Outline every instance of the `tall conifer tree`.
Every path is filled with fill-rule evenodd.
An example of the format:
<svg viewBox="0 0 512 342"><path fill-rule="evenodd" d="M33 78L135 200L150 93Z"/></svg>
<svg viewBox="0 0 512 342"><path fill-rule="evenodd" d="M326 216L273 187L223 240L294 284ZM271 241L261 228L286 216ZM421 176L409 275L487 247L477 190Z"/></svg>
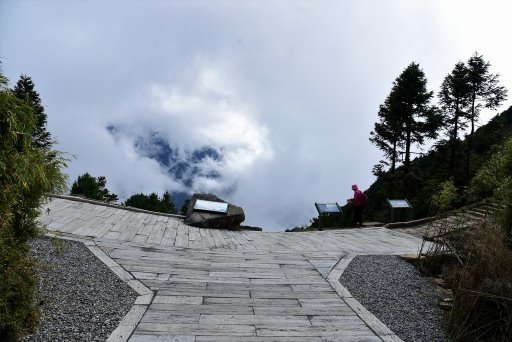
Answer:
<svg viewBox="0 0 512 342"><path fill-rule="evenodd" d="M393 101L393 93L386 98L385 103L381 105L378 114L380 122L375 123L374 129L371 133L370 141L384 152L385 157L389 159L391 163L391 172L395 173L396 164L398 157L398 148L403 147L403 137L402 122L399 114Z"/></svg>
<svg viewBox="0 0 512 342"><path fill-rule="evenodd" d="M110 192L106 187L106 179L104 176L100 176L97 178L92 176L88 173L86 173L77 177L72 185L70 193L73 195L82 195L88 198L106 202L115 202L118 200L118 196L114 193L110 193Z"/></svg>
<svg viewBox="0 0 512 342"><path fill-rule="evenodd" d="M395 80L390 93L384 105L382 105L379 114L381 118L381 122L376 124L375 129L370 140L382 149L379 145L386 147L385 153L391 154L391 161L396 160L396 152L393 152L397 146L405 146L405 155L404 166L406 173L409 171L410 165L411 145L416 144L422 144L426 138L435 138L437 135L442 122L442 118L437 108L429 103L434 95L432 91L427 91L426 87L427 79L417 63L412 62ZM384 143L391 143L387 148ZM395 144L394 139L398 139Z"/></svg>
<svg viewBox="0 0 512 342"><path fill-rule="evenodd" d="M469 75L468 70L463 62L458 62L452 72L446 76L441 86L441 89L438 95L444 116L445 125L449 139L450 149L449 175L454 177L455 154L457 146L457 140L460 131L466 127L469 117L467 110L470 100L470 96Z"/></svg>
<svg viewBox="0 0 512 342"><path fill-rule="evenodd" d="M424 72L420 69L419 64L412 62L399 76L393 83L392 93L394 93L393 102L400 114L403 121L405 153L404 167L406 172L409 172L410 165L411 145L416 143L421 145L426 138L436 138L442 123L442 119L436 107L430 104L433 95L433 91L427 91L426 85L427 81Z"/></svg>
<svg viewBox="0 0 512 342"><path fill-rule="evenodd" d="M21 75L21 76L13 90L14 95L18 98L22 100L33 109L33 113L35 116L35 128L33 132L33 142L34 146L48 150L51 148L52 142L50 133L46 130L47 117L39 95L35 90L35 86L31 78L25 75Z"/></svg>
<svg viewBox="0 0 512 342"><path fill-rule="evenodd" d="M174 203L172 200L170 193L167 190L163 195L161 200L158 195L154 192L148 195L141 193L132 195L123 203L124 205L142 209L152 211L160 212L165 213L176 214L176 211Z"/></svg>
<svg viewBox="0 0 512 342"><path fill-rule="evenodd" d="M466 181L469 181L470 173L470 159L475 128L475 123L478 119L481 108L497 109L507 97L507 89L503 86L499 85L499 74L491 74L489 70L491 64L485 61L482 55L475 52L473 56L467 61L468 75L468 81L470 89L470 109L469 114L471 126L471 130L467 140L468 144L466 154Z"/></svg>

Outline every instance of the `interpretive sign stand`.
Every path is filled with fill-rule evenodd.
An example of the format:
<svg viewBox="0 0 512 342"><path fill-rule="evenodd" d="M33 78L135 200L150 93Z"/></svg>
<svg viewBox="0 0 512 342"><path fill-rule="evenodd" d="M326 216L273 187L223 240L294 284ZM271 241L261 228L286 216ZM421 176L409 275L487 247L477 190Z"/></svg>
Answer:
<svg viewBox="0 0 512 342"><path fill-rule="evenodd" d="M388 206L390 207L390 222L400 222L404 221L407 213L409 217L408 220L412 220L413 216L413 207L407 199L387 199Z"/></svg>
<svg viewBox="0 0 512 342"><path fill-rule="evenodd" d="M341 214L342 210L338 203L315 203L316 208L320 215L325 214Z"/></svg>
<svg viewBox="0 0 512 342"><path fill-rule="evenodd" d="M321 227L326 227L335 224L336 226L340 224L341 220L342 210L338 203L316 203L315 201L315 206L319 214L319 223Z"/></svg>
<svg viewBox="0 0 512 342"><path fill-rule="evenodd" d="M197 199L194 206L194 211L202 211L219 213L223 214L227 214L228 212L228 203L203 200Z"/></svg>

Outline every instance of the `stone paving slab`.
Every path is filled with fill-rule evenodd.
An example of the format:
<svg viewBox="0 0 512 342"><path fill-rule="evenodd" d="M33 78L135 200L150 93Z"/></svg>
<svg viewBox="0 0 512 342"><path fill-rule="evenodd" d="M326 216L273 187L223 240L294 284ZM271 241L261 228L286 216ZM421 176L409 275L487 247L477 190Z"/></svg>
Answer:
<svg viewBox="0 0 512 342"><path fill-rule="evenodd" d="M160 246L169 246L200 249L222 249L296 252L301 253L322 251L327 252L338 251L378 254L402 254L418 251L419 238L403 234L399 235L381 227L373 227L361 229L295 233L276 232L234 231L211 229L203 229L187 226L181 218L148 213L136 212L90 203L73 201L62 198L55 198L44 206L40 222L47 225L50 231L59 231L80 236Z"/></svg>
<svg viewBox="0 0 512 342"><path fill-rule="evenodd" d="M116 245L109 241L105 245L114 261L124 267L131 267L133 256L138 256L137 272L131 272L136 277L141 275L146 267L154 272L155 263L180 274L179 281L172 277L166 280L153 277L149 279L138 279L149 288L158 288L154 299L134 331L132 341L155 340L155 336L172 339L194 336L197 342L201 336L211 340L223 341L235 337L240 341L258 337L260 341L271 341L278 337L283 340L307 337L309 341L316 339L342 338L355 341L374 340L375 334L339 296L305 256L297 253L271 253L210 250L177 249L170 247L149 249L144 247L127 246L122 243ZM225 271L211 271L199 273L186 272L190 266L184 259L201 261L200 270L223 269ZM337 259L330 257L321 262L322 266L335 266ZM229 266L234 264L245 271L230 271ZM268 267L269 274L260 271ZM97 241L98 246L104 247L101 241ZM248 263L255 267L244 267Z"/></svg>
<svg viewBox="0 0 512 342"><path fill-rule="evenodd" d="M51 214L44 214L40 219L50 230L69 237L89 239L90 248L116 273L141 294L131 314L111 337L110 341L308 341L398 341L396 335L359 304L339 282L339 277L355 254L399 254L417 252L422 240L403 234L391 233L386 228L371 228L309 233L270 233L247 231L229 231L188 227L180 218L164 216L54 198L47 206Z"/></svg>

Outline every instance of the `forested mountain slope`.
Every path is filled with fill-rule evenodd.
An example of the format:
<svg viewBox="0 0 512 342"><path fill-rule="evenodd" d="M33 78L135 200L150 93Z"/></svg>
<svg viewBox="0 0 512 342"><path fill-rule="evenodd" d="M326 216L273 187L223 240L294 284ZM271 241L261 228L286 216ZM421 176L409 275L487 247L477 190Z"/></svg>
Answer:
<svg viewBox="0 0 512 342"><path fill-rule="evenodd" d="M403 167L398 167L394 174L388 171L380 175L366 192L370 199L366 208L366 220L374 220L386 222L390 219L386 199L399 198L407 198L411 203L414 209L414 218L421 218L429 215L430 203L431 196L438 190L441 183L449 179L448 164L450 149L447 141L440 141L426 154L411 161L410 173L405 174ZM494 148L502 143L512 135L512 106L476 130L474 134L471 151L471 166L469 172L469 179L473 178L476 172L489 157ZM455 160L455 173L453 179L461 195L467 187L468 182L465 167L466 140L457 140L457 154ZM464 205L466 200L461 199L459 205ZM350 207L345 209L350 212Z"/></svg>

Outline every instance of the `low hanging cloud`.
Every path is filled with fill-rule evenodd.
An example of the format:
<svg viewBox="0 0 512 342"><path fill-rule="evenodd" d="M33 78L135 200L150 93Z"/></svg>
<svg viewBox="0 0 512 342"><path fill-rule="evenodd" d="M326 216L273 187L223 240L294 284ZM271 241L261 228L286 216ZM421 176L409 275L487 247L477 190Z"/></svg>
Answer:
<svg viewBox="0 0 512 342"><path fill-rule="evenodd" d="M273 158L273 151L269 139L268 129L257 120L255 109L238 101L236 93L217 71L211 68L199 68L195 78L181 86L175 85L152 84L148 86L141 106L125 113L108 124L107 129L118 146L132 146L129 153L135 153L141 158L149 158L158 162L161 172L173 180L174 189L166 189L172 192L211 192L228 195L235 189L239 178L256 163Z"/></svg>
<svg viewBox="0 0 512 342"><path fill-rule="evenodd" d="M244 208L247 224L260 226L267 230L279 230L305 224L316 215L314 202L344 202L353 193L349 185L356 183L365 190L375 179L370 170L383 154L367 140L377 118L378 108L389 93L393 81L412 60L419 63L428 78L428 89L437 92L442 81L458 61L465 60L476 50L492 62L492 71L501 73L504 86L511 88L512 72L507 45L509 2L489 0L484 7L477 1L432 1L419 3L404 0L391 2L325 1L301 3L290 1L269 2L101 1L0 1L0 37L3 69L13 83L22 73L31 76L44 103L50 132L59 140L58 149L74 155L67 170L71 182L84 172L107 177L107 187L123 199L137 192L213 192Z"/></svg>

